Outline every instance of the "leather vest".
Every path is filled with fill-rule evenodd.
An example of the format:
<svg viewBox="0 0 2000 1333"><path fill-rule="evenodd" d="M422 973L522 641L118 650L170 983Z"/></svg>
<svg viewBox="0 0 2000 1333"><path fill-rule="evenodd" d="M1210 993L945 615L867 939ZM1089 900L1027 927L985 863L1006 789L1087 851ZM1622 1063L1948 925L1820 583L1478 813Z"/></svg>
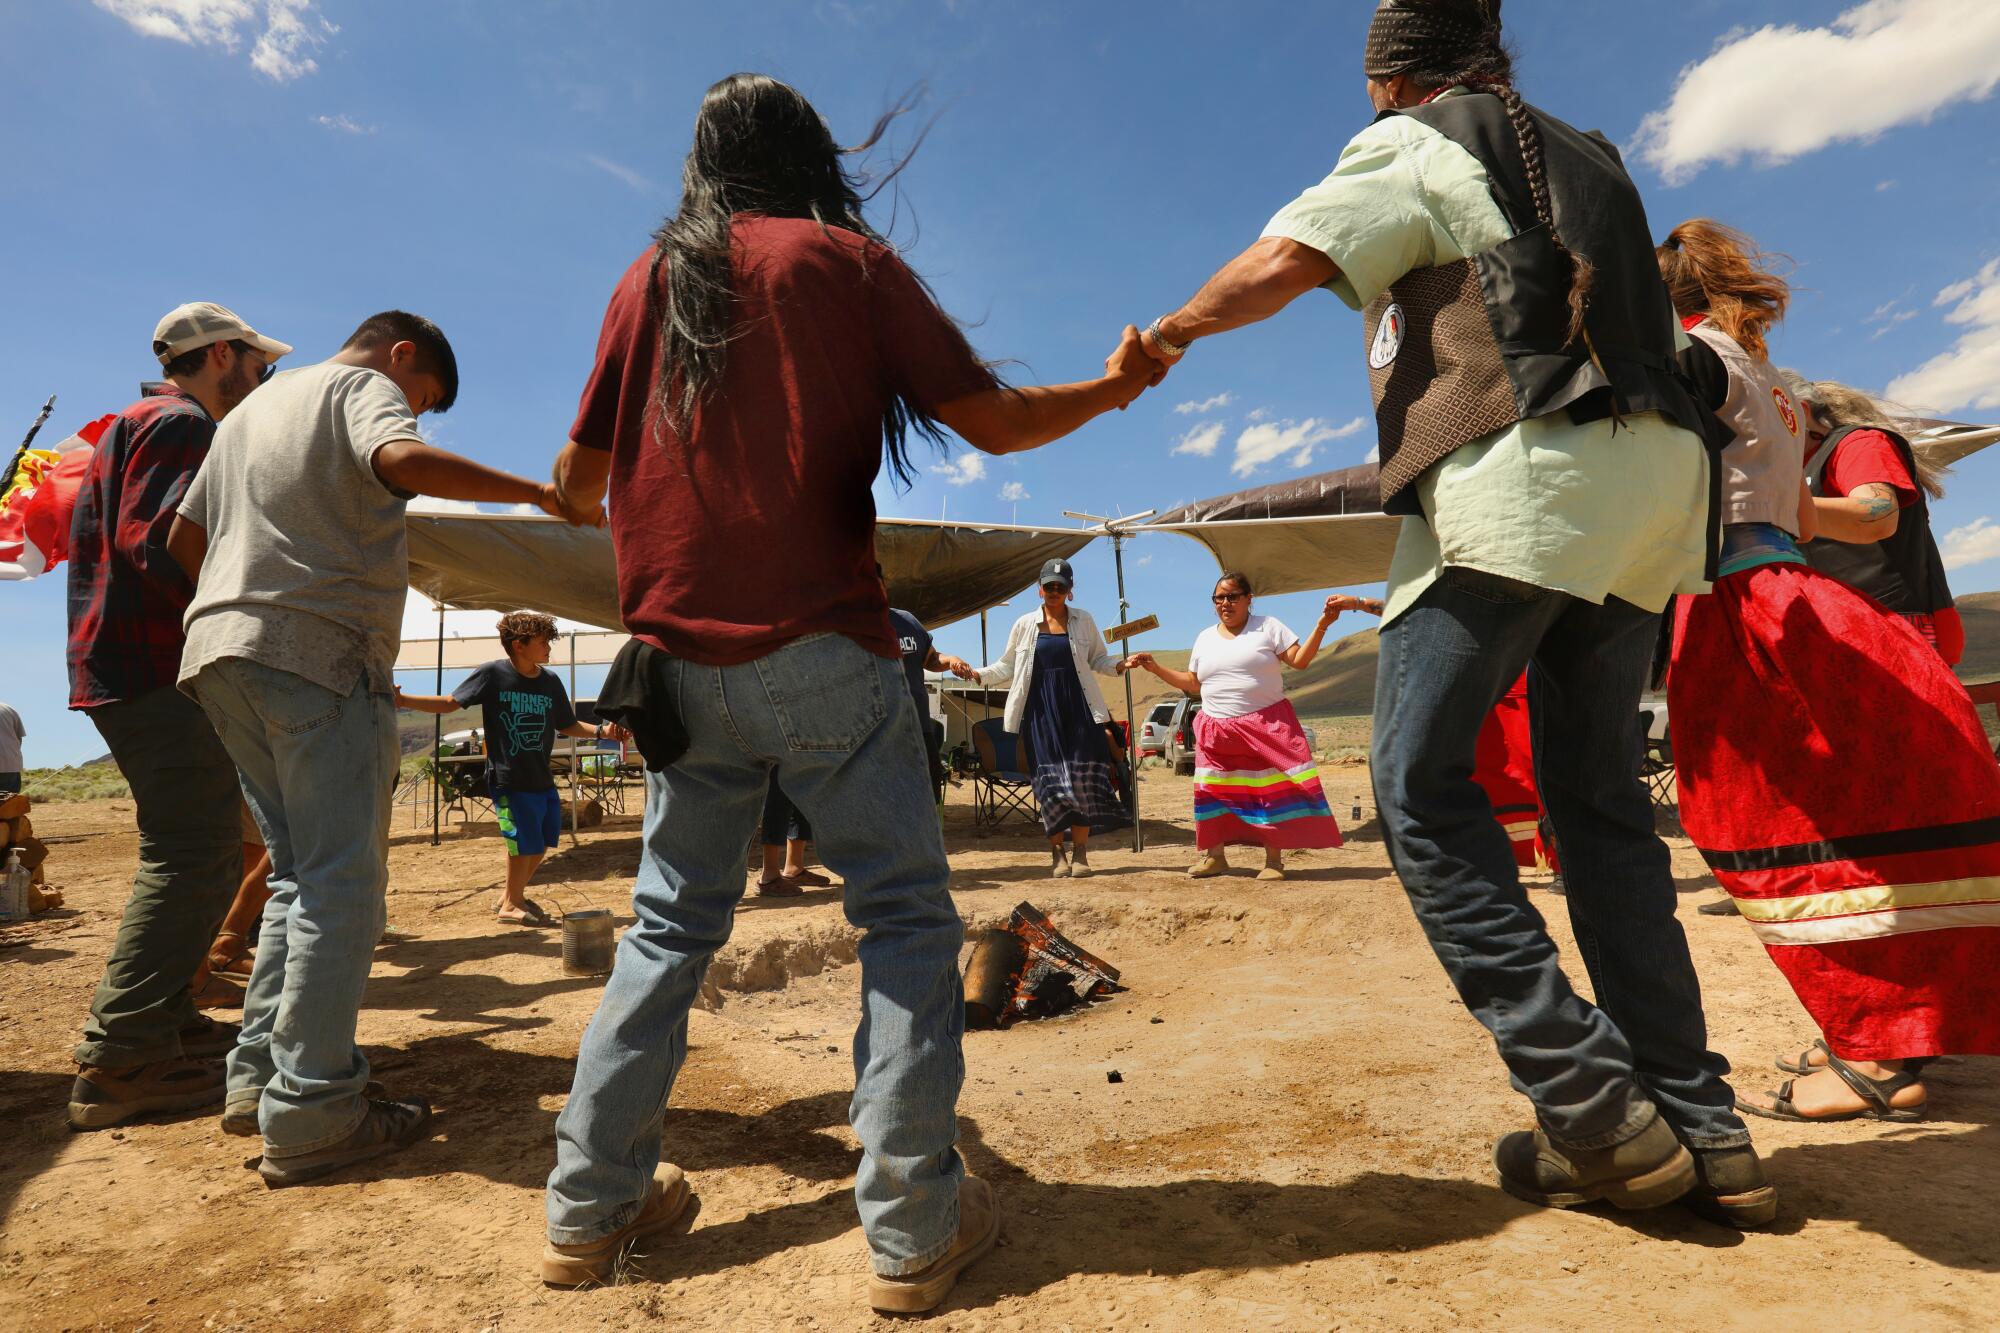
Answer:
<svg viewBox="0 0 2000 1333"><path fill-rule="evenodd" d="M1843 542L1821 537L1801 547L1812 567L1865 593L1887 609L1900 614L1934 613L1954 604L1941 557L1931 532L1927 498L1920 482L1916 484L1916 500L1899 515L1896 532L1879 543L1860 544ZM1806 470L1806 478L1813 496L1833 496L1825 486L1824 473L1841 442L1858 429L1881 429L1869 427L1845 427L1830 433ZM1911 444L1896 432L1880 430L1891 440L1914 482L1918 475Z"/></svg>
<svg viewBox="0 0 2000 1333"><path fill-rule="evenodd" d="M1516 235L1464 260L1413 270L1392 284L1365 311L1364 328L1380 448L1383 507L1392 514L1420 512L1411 482L1459 447L1516 423L1565 411L1578 424L1653 411L1713 443L1716 427L1679 368L1675 353L1675 314L1658 270L1643 203L1615 148L1599 134L1581 132L1532 107L1526 109L1540 133L1554 219L1568 247L1594 262L1597 284L1585 318L1585 340L1567 341L1569 268L1536 215L1519 144L1499 97L1474 92L1383 115L1412 116L1465 148L1485 168L1494 198Z"/></svg>

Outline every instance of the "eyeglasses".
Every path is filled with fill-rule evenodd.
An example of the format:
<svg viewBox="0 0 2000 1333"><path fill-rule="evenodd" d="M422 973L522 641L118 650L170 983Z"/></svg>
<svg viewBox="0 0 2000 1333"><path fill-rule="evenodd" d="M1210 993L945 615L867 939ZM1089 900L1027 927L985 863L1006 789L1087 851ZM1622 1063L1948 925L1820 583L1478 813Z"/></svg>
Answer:
<svg viewBox="0 0 2000 1333"><path fill-rule="evenodd" d="M261 350L241 340L231 340L231 344L238 356L255 355L263 359L257 377L257 383L260 385L268 381L275 372L276 363Z"/></svg>
<svg viewBox="0 0 2000 1333"><path fill-rule="evenodd" d="M1239 592L1216 594L1211 598L1215 605L1226 605L1246 598L1247 594Z"/></svg>

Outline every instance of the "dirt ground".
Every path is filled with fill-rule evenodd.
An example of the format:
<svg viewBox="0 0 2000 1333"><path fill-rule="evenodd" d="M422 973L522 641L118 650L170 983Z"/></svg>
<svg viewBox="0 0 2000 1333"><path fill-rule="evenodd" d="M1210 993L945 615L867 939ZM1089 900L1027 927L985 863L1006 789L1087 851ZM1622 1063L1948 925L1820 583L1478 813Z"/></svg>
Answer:
<svg viewBox="0 0 2000 1333"><path fill-rule="evenodd" d="M1125 973L1130 992L1065 1019L967 1035L962 1147L971 1168L995 1183L1005 1216L1003 1247L972 1269L932 1325L942 1329L1687 1328L1992 1328L2000 1318L2000 1072L1992 1061L1953 1060L1932 1071L1932 1119L1904 1127L1753 1125L1783 1199L1775 1230L1741 1237L1675 1207L1645 1214L1539 1211L1508 1198L1492 1181L1490 1143L1528 1120L1487 1040L1450 991L1389 871L1366 791L1365 767L1328 770L1348 848L1296 856L1290 883L1190 879L1189 783L1152 768L1142 784L1147 851L1104 838L1094 880L1051 882L1034 833L973 837L966 791L954 790L947 824L957 904L971 923L995 923L1024 898ZM857 1149L846 1122L858 969L835 891L743 904L734 940L718 958L666 1124L667 1153L690 1172L699 1212L613 1287L563 1294L538 1285L541 1192L580 1034L598 999L599 981L562 976L557 934L496 926L488 914L503 855L490 825L449 832L441 846L399 823L391 863L391 936L379 950L360 1030L379 1077L438 1106L432 1140L314 1188L269 1192L210 1115L73 1136L61 1124L73 1043L113 935L136 851L129 802L95 802L36 811L70 907L0 937L0 1329L235 1329L851 1328L877 1325L862 1295L867 1261L850 1194ZM1673 840L1685 922L1702 973L1714 1041L1753 1086L1775 1085L1769 1061L1812 1037L1802 1012L1740 919L1695 916L1713 886L1684 840ZM624 905L639 839L635 812L551 857L534 892L552 906ZM1533 895L1569 949L1564 913L1538 881Z"/></svg>

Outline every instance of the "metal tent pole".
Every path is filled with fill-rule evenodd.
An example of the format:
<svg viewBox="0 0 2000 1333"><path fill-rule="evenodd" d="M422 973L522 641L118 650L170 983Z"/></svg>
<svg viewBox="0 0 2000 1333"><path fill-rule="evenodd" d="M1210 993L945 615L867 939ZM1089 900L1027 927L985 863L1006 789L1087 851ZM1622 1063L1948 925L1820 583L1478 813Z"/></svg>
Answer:
<svg viewBox="0 0 2000 1333"><path fill-rule="evenodd" d="M440 760L442 714L434 714L433 747L430 764L433 792L433 831L432 846L438 846L440 839L441 803L440 782L441 775ZM445 610L443 602L439 602L436 668L434 683L434 693L442 694L443 647L445 623Z"/></svg>
<svg viewBox="0 0 2000 1333"><path fill-rule="evenodd" d="M570 818L572 845L576 843L580 825L580 818L578 808L580 804L582 756L578 753L577 738L572 738L572 748ZM576 630L569 632L569 692L573 708L576 698Z"/></svg>
<svg viewBox="0 0 2000 1333"><path fill-rule="evenodd" d="M1132 824L1133 848L1135 852L1143 851L1144 841L1138 801L1138 762L1136 748L1137 735L1134 717L1134 703L1131 673L1122 673L1127 714L1128 803ZM1130 619L1130 605L1126 596L1122 559L1123 535L1114 531L1112 538L1121 624ZM1128 639L1120 644L1129 656L1130 643Z"/></svg>

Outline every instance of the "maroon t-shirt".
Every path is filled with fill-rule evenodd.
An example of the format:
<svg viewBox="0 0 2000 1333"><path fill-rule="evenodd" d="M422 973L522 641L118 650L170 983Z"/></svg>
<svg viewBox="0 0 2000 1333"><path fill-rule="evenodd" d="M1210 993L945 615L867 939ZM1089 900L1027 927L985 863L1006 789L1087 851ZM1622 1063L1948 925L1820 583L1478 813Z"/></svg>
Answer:
<svg viewBox="0 0 2000 1333"><path fill-rule="evenodd" d="M659 327L646 290L655 252L647 250L626 271L608 305L593 370L569 437L581 446L612 451L608 509L617 559L621 612L628 632L675 656L706 665L742 664L810 633L839 632L886 659L900 656L876 566L872 486L884 454L883 420L893 394L928 410L996 383L964 338L893 251L851 232L806 220L743 214L733 224L735 315L742 332L728 346L723 374L686 434L674 430L656 410Z"/></svg>

